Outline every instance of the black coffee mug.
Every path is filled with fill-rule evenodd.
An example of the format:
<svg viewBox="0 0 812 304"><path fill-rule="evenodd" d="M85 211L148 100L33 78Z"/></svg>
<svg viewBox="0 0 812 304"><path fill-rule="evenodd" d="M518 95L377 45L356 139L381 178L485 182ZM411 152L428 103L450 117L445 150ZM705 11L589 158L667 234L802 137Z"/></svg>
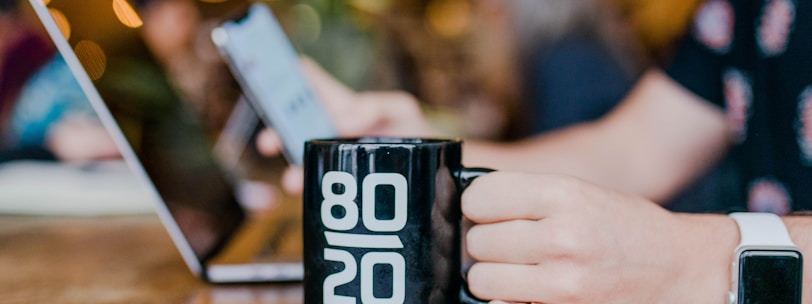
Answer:
<svg viewBox="0 0 812 304"><path fill-rule="evenodd" d="M482 303L469 295L461 274L461 220L460 195L473 179L492 170L477 168L464 168L461 163L461 140L378 138L356 138L352 139L316 140L307 142L305 148L304 229L305 303L343 304L348 303Z"/></svg>

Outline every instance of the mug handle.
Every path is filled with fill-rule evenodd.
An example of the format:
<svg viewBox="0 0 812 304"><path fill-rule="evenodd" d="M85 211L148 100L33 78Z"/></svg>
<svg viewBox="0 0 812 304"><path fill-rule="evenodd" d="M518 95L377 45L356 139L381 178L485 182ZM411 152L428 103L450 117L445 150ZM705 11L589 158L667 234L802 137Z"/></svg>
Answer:
<svg viewBox="0 0 812 304"><path fill-rule="evenodd" d="M480 168L462 168L455 174L458 184L459 193L462 193L476 178L486 174L494 171L493 169L485 168Z"/></svg>
<svg viewBox="0 0 812 304"><path fill-rule="evenodd" d="M494 171L493 169L483 168L461 168L455 175L458 183L457 186L460 194L478 177ZM463 273L459 297L459 302L463 304L484 304L489 302L477 298L472 295L469 289L465 275Z"/></svg>

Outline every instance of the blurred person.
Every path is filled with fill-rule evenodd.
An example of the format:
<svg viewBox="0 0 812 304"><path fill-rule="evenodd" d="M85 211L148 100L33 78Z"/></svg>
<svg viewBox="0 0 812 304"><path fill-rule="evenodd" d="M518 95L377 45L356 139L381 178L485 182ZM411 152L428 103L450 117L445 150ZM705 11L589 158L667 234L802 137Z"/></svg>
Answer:
<svg viewBox="0 0 812 304"><path fill-rule="evenodd" d="M520 75L515 81L521 96L522 119L526 122L525 130L519 135L524 136L551 131L575 123L598 118L613 108L629 89L642 71L650 62L628 26L613 4L603 0L584 0L563 2L548 0L535 1L529 0L497 1L482 0L474 2L485 12L503 9L501 20L491 21L504 28L490 35L509 36L508 42L514 45L513 58L516 73ZM482 57L495 57L490 53L483 53Z"/></svg>
<svg viewBox="0 0 812 304"><path fill-rule="evenodd" d="M172 94L171 98L182 102L182 107L191 109L198 119L218 164L233 180L239 200L254 219L260 220L281 206L286 210L295 210L295 201L277 186L278 175L287 164L282 158L271 159L259 156L255 150L253 141L259 129L264 127L253 108L241 97L239 87L211 39L211 31L223 21L229 11L243 7L245 1L233 1L229 3L198 3L192 0L131 0L143 21L139 33L148 51L155 59L158 69L162 71ZM187 176L178 176L179 180L195 182ZM151 148L163 149L159 146Z"/></svg>
<svg viewBox="0 0 812 304"><path fill-rule="evenodd" d="M623 1L583 0L571 1L537 0L423 0L419 1L391 1L379 21L386 60L380 65L393 71L377 87L399 88L414 95L431 110L429 116L436 111L456 117L458 126L446 133L463 135L467 138L494 140L508 140L551 130L577 122L594 119L606 113L623 97L651 60L647 50L638 42L637 36L647 37L655 35L637 35L626 19L665 5L649 4L654 1ZM682 19L686 13L660 18L665 21ZM673 41L674 34L660 35L661 40ZM622 11L617 7L623 2ZM678 1L659 1L669 3Z"/></svg>
<svg viewBox="0 0 812 304"><path fill-rule="evenodd" d="M498 2L508 4L517 41L523 84L522 95L526 107L523 118L526 122L526 135L537 135L597 119L607 114L619 104L648 67L666 60L672 47L686 28L699 1L601 0L570 1L568 6L554 1L517 0ZM661 204L670 210L688 212L723 212L742 198L738 194L738 173L732 160L725 157Z"/></svg>
<svg viewBox="0 0 812 304"><path fill-rule="evenodd" d="M117 157L118 151L108 134L97 119L81 89L61 56L56 51L43 33L37 32L21 10L17 0L1 0L0 5L0 52L2 58L0 62L0 141L0 162L21 159L59 160L66 161L85 161Z"/></svg>
<svg viewBox="0 0 812 304"><path fill-rule="evenodd" d="M17 98L27 81L55 52L45 39L36 34L26 23L19 9L18 0L1 0L0 5L0 120L4 126L8 120Z"/></svg>
<svg viewBox="0 0 812 304"><path fill-rule="evenodd" d="M180 95L184 102L188 103L200 116L207 130L213 138L221 132L239 97L239 88L210 38L210 33L217 25L218 19L205 19L195 2L190 0L133 0L144 22L141 34L149 50L158 60L167 74L172 85Z"/></svg>
<svg viewBox="0 0 812 304"><path fill-rule="evenodd" d="M603 1L583 0L566 2L529 0L501 1L430 1L394 1L388 11L396 12L381 21L393 49L390 55L405 90L417 96L421 103L428 104L430 121L443 121L439 134L497 141L547 132L571 125L596 119L610 111L628 91L650 61L633 39L612 5ZM721 183L715 180L699 189L699 195L689 195L682 201L700 198L719 198L706 194ZM691 210L719 210L716 205L700 204L692 205L680 204L674 207ZM448 128L448 116L435 117L438 112L457 114L453 121L462 120L461 126ZM436 21L437 15L447 18L469 20L454 26ZM452 7L462 12L448 13ZM662 204L676 205L670 200Z"/></svg>
<svg viewBox="0 0 812 304"><path fill-rule="evenodd" d="M551 131L599 118L614 108L631 89L646 67L662 59L666 42L675 42L679 30L684 26L696 1L600 0L558 1L552 0L427 0L423 1L393 1L380 21L385 59L374 72L379 75L382 68L389 68L390 77L376 77L401 84L382 87L404 89L418 99L431 121L438 122L438 132L444 136L461 136L471 140L507 141ZM736 172L728 159L724 160L662 204L672 210L699 212L724 210L729 203L736 200ZM660 24L651 24L652 14Z"/></svg>
<svg viewBox="0 0 812 304"><path fill-rule="evenodd" d="M378 80L374 87L389 89L397 88L413 94L421 102L431 120L441 122L438 132L449 135L486 140L504 141L523 136L526 132L527 99L523 99L521 61L518 55L524 47L514 32L515 28L531 28L542 29L526 34L535 42L551 39L569 27L567 20L590 0L570 1L423 0L419 1L392 1L375 21L383 47L382 58L373 72ZM514 20L513 9L526 10L543 15L539 20L550 20L541 24L527 24Z"/></svg>
<svg viewBox="0 0 812 304"><path fill-rule="evenodd" d="M735 222L727 216L671 213L651 203L664 201L728 152L742 171L742 200L729 209L779 214L802 253L812 253L812 218L788 215L810 209L810 138L808 134L812 65L806 57L812 46L806 38L812 28L807 24L812 10L806 3L784 0L759 2L710 0L698 7L692 27L665 69L649 68L618 107L600 119L513 143L466 142L464 149L465 165L528 172L524 173L495 172L475 180L462 199L463 214L476 223L467 236L469 253L479 261L467 273L472 292L482 298L518 302L571 303L717 303L727 299L734 249L739 240ZM343 135L431 136L436 134L411 96L399 93L353 92L333 80L307 59L303 64L316 90ZM265 132L259 140L263 151L272 155L279 148L272 132ZM812 264L806 263L803 274L804 286L812 285ZM812 303L812 289L804 288L805 303Z"/></svg>

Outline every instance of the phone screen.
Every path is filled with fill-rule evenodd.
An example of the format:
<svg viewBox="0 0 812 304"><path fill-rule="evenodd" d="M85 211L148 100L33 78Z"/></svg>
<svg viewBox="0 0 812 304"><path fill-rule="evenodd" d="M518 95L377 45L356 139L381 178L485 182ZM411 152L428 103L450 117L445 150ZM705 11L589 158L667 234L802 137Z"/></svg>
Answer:
<svg viewBox="0 0 812 304"><path fill-rule="evenodd" d="M303 164L304 142L311 139L335 137L336 134L329 119L311 90L300 68L298 56L281 27L276 20L271 11L266 5L257 3L251 6L247 15L239 20L229 21L213 31L212 38L229 61L230 66L235 73L247 97L262 115L265 123L273 126L282 138L288 160L299 165Z"/></svg>

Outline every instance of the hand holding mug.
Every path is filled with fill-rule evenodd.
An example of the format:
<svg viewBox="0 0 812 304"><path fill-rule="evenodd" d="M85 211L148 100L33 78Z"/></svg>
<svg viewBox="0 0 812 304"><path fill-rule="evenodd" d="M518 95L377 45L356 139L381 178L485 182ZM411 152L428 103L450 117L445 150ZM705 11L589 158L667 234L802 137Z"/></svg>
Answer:
<svg viewBox="0 0 812 304"><path fill-rule="evenodd" d="M462 196L462 209L464 216L476 223L467 234L467 250L478 262L468 271L468 283L473 294L481 298L526 303L721 303L725 301L730 278L729 268L737 233L735 224L725 216L711 215L683 215L671 213L640 197L607 190L570 177L502 172L495 172L476 179ZM726 246L729 251L712 249Z"/></svg>

